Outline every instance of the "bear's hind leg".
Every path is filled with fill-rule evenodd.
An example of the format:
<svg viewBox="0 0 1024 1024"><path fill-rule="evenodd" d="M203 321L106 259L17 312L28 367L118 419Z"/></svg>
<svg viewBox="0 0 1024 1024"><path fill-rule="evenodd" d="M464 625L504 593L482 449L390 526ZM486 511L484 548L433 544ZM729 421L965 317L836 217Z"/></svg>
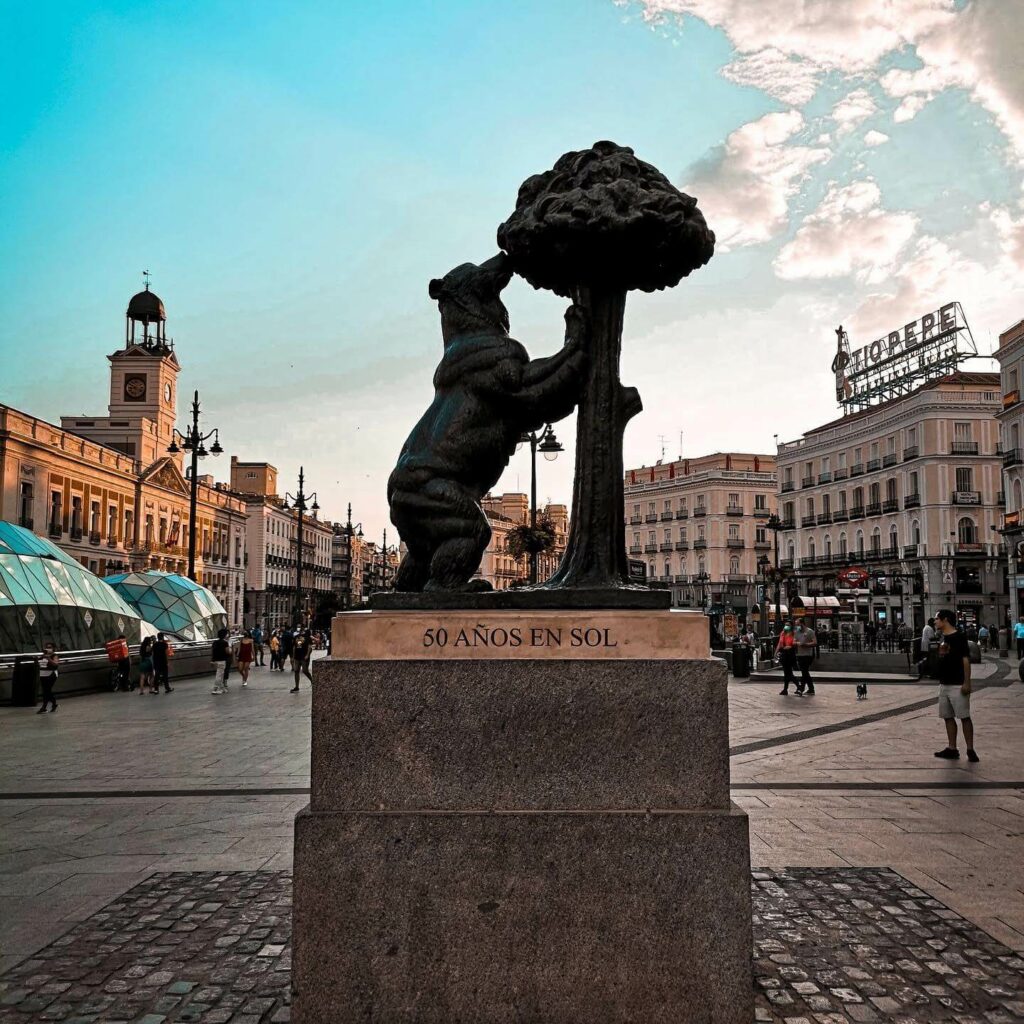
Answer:
<svg viewBox="0 0 1024 1024"><path fill-rule="evenodd" d="M491 530L481 511L474 519L462 519L457 521L462 528L458 536L450 537L441 543L434 553L430 563L430 578L423 590L454 590L481 589L477 580L477 587L468 584L477 569L491 536ZM456 522L452 516L447 525L452 526Z"/></svg>
<svg viewBox="0 0 1024 1024"><path fill-rule="evenodd" d="M401 592L421 592L430 577L431 565L430 553L417 550L409 549L403 558L396 572L394 582L394 590Z"/></svg>

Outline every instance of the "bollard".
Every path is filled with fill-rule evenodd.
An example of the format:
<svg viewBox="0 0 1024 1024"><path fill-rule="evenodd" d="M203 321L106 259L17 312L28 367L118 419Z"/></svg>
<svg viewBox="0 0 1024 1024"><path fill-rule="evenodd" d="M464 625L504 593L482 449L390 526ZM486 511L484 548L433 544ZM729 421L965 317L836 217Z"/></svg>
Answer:
<svg viewBox="0 0 1024 1024"><path fill-rule="evenodd" d="M998 639L1000 658L1009 658L1009 630L1005 628L1001 628L998 632Z"/></svg>

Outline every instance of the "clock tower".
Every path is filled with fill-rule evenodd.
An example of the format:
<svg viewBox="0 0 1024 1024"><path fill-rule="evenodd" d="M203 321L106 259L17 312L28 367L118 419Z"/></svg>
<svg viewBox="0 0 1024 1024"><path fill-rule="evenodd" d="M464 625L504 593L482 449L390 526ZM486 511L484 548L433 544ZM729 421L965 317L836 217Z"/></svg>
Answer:
<svg viewBox="0 0 1024 1024"><path fill-rule="evenodd" d="M107 417L89 419L62 417L62 426L136 458L144 469L166 455L173 438L173 430L176 420L177 382L180 369L172 341L166 335L166 312L162 300L151 291L147 280L145 288L130 299L126 312L124 347L110 355L110 393Z"/></svg>

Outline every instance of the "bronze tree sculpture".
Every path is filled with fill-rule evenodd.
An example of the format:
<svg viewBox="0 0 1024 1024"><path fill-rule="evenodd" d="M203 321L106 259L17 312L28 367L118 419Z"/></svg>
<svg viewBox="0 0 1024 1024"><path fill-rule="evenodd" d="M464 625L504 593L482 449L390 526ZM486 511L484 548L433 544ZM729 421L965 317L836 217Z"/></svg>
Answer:
<svg viewBox="0 0 1024 1024"><path fill-rule="evenodd" d="M655 167L637 158L631 149L603 140L587 150L565 153L550 170L527 179L521 187L514 212L498 229L498 246L507 253L516 272L533 285L566 296L585 311L588 319L587 361L579 404L574 488L570 531L565 556L547 588L616 589L629 587L624 531L622 443L626 422L643 408L637 390L620 384L619 365L626 295L631 290L653 291L671 287L712 258L715 240L693 198L679 191Z"/></svg>

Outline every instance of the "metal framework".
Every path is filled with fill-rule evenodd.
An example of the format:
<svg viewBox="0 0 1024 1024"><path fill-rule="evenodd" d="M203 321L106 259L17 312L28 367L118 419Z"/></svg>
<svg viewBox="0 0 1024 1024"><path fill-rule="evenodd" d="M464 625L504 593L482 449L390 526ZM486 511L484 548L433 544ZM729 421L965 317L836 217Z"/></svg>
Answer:
<svg viewBox="0 0 1024 1024"><path fill-rule="evenodd" d="M832 366L836 379L836 397L846 415L908 394L926 382L955 372L961 362L977 355L977 347L960 303L952 302L856 350L851 350L848 334L841 325L836 329L837 351Z"/></svg>

